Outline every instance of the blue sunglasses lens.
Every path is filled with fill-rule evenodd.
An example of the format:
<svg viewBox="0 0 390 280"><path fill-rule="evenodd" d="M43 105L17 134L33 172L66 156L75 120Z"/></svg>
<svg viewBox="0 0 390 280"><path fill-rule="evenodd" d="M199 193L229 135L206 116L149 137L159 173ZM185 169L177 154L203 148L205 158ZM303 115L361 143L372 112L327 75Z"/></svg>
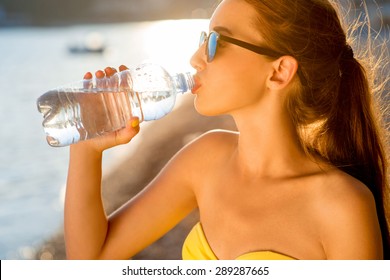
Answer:
<svg viewBox="0 0 390 280"><path fill-rule="evenodd" d="M210 62L214 59L216 53L217 47L218 36L217 33L211 32L208 39L207 50L207 61Z"/></svg>
<svg viewBox="0 0 390 280"><path fill-rule="evenodd" d="M208 37L206 32L201 32L200 38L199 41L199 47L201 47L205 42L207 43L206 48L207 62L211 62L214 58L216 54L217 47L218 41L218 33L212 31Z"/></svg>
<svg viewBox="0 0 390 280"><path fill-rule="evenodd" d="M200 47L204 44L207 39L207 33L203 31L203 33L202 31L200 36L199 43L199 47Z"/></svg>

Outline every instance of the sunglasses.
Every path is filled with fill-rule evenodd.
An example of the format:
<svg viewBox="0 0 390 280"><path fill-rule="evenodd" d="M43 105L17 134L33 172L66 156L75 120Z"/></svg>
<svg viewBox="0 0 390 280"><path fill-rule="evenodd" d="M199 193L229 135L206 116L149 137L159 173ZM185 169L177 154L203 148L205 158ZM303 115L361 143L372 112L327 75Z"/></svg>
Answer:
<svg viewBox="0 0 390 280"><path fill-rule="evenodd" d="M215 31L211 31L208 36L207 33L203 31L200 36L199 47L206 43L206 50L205 48L208 63L212 62L215 57L217 50L218 45L218 41L221 40L241 47L261 55L263 55L271 57L276 58L283 56L284 54L265 47L261 47L256 45L227 36L220 34ZM301 72L299 67L297 73L303 85L306 85L306 79L303 75L302 70Z"/></svg>
<svg viewBox="0 0 390 280"><path fill-rule="evenodd" d="M199 46L202 46L206 41L206 48L207 62L211 62L214 58L216 54L219 40L223 40L224 41L241 47L256 53L259 54L268 56L273 57L279 57L283 55L282 53L274 51L268 48L257 46L240 40L227 36L220 34L212 30L209 35L203 31L200 36Z"/></svg>

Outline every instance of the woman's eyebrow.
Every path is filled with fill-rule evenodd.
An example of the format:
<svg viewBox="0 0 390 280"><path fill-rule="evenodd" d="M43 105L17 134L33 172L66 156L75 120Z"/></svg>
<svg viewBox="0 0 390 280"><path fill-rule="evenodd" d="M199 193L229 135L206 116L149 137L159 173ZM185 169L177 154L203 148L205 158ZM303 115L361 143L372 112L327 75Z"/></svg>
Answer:
<svg viewBox="0 0 390 280"><path fill-rule="evenodd" d="M224 33L229 35L233 35L231 30L226 27L222 26L216 26L212 29L215 31L219 33Z"/></svg>

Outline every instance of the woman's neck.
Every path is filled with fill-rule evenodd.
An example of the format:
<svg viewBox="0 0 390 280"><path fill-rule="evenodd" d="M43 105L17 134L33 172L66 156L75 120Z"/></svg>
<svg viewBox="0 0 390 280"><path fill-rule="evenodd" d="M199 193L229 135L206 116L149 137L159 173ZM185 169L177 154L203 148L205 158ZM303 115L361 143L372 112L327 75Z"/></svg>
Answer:
<svg viewBox="0 0 390 280"><path fill-rule="evenodd" d="M313 172L318 169L318 165L311 161L304 151L299 140L296 129L286 111L283 111L282 106L278 106L268 103L266 108L255 107L242 110L233 115L239 132L240 132L238 141L237 150L235 157L237 161L237 167L245 174L253 176L278 178L299 176L308 172Z"/></svg>

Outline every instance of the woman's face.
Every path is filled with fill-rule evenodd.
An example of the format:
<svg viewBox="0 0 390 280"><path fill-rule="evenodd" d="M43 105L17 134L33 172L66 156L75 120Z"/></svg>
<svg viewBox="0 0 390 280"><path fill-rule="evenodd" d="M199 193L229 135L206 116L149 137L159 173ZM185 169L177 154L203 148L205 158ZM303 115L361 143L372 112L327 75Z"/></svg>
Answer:
<svg viewBox="0 0 390 280"><path fill-rule="evenodd" d="M196 97L195 102L195 106L199 113L206 115L210 115L231 114L238 110L245 109L252 109L262 100L262 96L266 89L266 85L265 81L271 70L271 62L263 56L233 44L219 40L218 45L217 52L212 62L208 63L205 52L206 44L203 44L193 56L191 60L192 66L197 70L196 81L199 86L195 91ZM215 31L223 35L229 36L256 45L262 45L263 40L253 24L254 20L257 15L255 10L243 0L224 0L216 9L210 21L210 31Z"/></svg>

